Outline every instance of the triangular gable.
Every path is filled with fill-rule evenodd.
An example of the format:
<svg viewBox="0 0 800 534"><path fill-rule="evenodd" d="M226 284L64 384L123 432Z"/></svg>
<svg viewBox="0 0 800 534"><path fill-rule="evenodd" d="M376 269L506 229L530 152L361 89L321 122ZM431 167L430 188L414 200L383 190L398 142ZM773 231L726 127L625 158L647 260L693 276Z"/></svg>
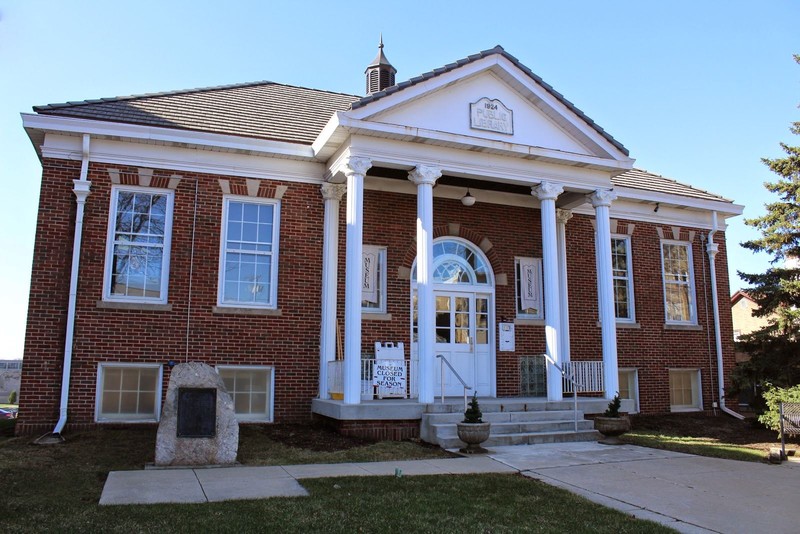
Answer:
<svg viewBox="0 0 800 534"><path fill-rule="evenodd" d="M616 160L628 160L628 151L572 104L499 46L402 83L355 102L347 115L367 122L386 123L479 138ZM470 105L485 107L488 128L481 125ZM500 120L493 124L493 111L501 114ZM501 120L504 114L509 120Z"/></svg>

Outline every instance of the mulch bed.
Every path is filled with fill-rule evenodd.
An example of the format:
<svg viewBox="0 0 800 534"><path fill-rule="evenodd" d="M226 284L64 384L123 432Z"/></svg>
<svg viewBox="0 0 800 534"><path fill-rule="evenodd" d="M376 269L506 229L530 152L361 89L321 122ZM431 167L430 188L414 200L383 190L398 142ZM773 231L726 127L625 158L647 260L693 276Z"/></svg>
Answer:
<svg viewBox="0 0 800 534"><path fill-rule="evenodd" d="M720 414L716 416L701 414L669 414L667 415L639 415L631 417L633 430L643 430L681 436L714 439L723 442L766 451L780 445L780 437L777 432L765 428L752 417L742 421L725 414ZM800 444L798 437L787 439L787 443Z"/></svg>

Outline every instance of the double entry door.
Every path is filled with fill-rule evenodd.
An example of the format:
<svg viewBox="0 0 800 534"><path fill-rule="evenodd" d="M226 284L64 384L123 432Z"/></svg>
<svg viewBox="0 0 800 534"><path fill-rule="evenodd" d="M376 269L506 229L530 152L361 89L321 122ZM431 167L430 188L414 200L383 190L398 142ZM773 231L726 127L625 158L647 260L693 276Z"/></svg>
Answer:
<svg viewBox="0 0 800 534"><path fill-rule="evenodd" d="M464 392L463 386L456 374L469 386L473 388L469 393L477 391L479 396L491 395L491 356L490 295L486 294L466 292L435 291L435 354L444 356L452 366L452 370L438 358L434 359L435 375L434 389L437 396L441 395L444 387L444 396L462 396Z"/></svg>

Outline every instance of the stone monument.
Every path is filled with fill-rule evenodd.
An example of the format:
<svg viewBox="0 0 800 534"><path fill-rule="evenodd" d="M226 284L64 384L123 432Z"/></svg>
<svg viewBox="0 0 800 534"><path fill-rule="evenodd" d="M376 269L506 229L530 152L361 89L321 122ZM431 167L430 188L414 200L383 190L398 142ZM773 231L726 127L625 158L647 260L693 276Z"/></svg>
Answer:
<svg viewBox="0 0 800 534"><path fill-rule="evenodd" d="M161 466L222 465L236 463L239 430L232 400L225 387L222 379L212 367L200 362L190 362L176 365L172 370L157 435L155 465Z"/></svg>

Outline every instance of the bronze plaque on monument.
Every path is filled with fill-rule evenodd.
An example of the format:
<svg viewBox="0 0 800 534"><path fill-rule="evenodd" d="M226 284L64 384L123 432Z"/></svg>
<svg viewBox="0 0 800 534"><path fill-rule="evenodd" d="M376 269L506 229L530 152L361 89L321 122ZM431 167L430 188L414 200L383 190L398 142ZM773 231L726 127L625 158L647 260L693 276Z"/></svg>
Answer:
<svg viewBox="0 0 800 534"><path fill-rule="evenodd" d="M216 426L217 390L213 388L179 388L178 395L177 420L177 437L192 438L214 438L216 433Z"/></svg>

